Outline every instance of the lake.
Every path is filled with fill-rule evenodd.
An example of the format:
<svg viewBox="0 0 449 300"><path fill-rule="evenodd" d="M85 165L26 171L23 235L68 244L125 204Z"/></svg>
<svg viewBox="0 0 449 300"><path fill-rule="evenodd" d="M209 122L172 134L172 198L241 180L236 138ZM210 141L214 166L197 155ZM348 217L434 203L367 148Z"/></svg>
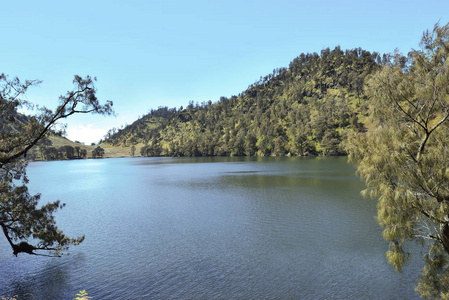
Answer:
<svg viewBox="0 0 449 300"><path fill-rule="evenodd" d="M403 274L397 274L384 257L389 245L382 239L381 230L375 219L377 202L361 198L360 191L365 187L345 158L133 158L43 162L30 163L28 167L31 193L42 193L42 202L61 200L68 205L56 214L57 224L70 236L87 235L82 245L71 248L71 254L60 258L37 257L24 254L14 257L5 237L0 238L0 296L20 295L20 299L35 299L25 294L31 293L38 299L73 299L79 290L85 290L95 299L408 299L419 298L413 289L416 283L421 259L419 255L405 267Z"/></svg>

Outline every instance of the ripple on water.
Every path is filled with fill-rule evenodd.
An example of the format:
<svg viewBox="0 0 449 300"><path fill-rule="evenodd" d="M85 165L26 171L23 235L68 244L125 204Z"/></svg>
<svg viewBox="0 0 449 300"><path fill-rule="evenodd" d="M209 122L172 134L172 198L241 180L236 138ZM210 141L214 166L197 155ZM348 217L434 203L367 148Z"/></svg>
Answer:
<svg viewBox="0 0 449 300"><path fill-rule="evenodd" d="M412 287L420 264L415 262L399 277L385 261L386 245L374 218L375 202L361 199L359 193L363 186L353 174L355 170L342 159L264 158L260 159L197 159L152 158L91 161L73 161L29 164L30 192L42 192L44 200L62 199L68 205L57 214L57 222L68 235L87 235L84 243L72 249L72 255L57 260L23 256L12 258L7 243L0 241L0 295L32 293L39 299L72 299L77 291L85 289L96 299L132 298L141 299L370 299L418 298Z"/></svg>

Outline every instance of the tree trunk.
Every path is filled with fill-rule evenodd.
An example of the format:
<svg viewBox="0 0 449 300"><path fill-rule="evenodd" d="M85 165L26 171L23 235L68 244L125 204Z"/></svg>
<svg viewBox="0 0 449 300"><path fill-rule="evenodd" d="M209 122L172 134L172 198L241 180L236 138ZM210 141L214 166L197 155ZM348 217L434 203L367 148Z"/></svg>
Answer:
<svg viewBox="0 0 449 300"><path fill-rule="evenodd" d="M445 222L442 226L441 224L441 240L443 244L445 250L449 255L449 222Z"/></svg>

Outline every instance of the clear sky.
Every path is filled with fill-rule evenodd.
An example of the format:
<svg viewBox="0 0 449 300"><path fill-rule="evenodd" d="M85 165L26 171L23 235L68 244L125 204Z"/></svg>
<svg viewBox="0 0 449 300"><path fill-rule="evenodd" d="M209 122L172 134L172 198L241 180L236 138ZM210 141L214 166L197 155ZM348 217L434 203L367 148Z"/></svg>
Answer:
<svg viewBox="0 0 449 300"><path fill-rule="evenodd" d="M136 0L19 1L1 0L0 11L0 72L21 79L40 79L44 82L27 93L27 100L52 108L56 107L58 96L71 89L74 74L97 76L98 95L100 99L113 101L117 117L89 116L70 117L67 121L69 138L87 143L96 142L111 128L131 123L151 109L161 106L175 107L186 106L190 100L201 102L211 100L215 102L222 96L230 97L243 91L252 83L279 67L288 67L290 61L302 53L317 52L340 45L343 50L361 47L366 50L384 53L391 52L396 48L405 53L414 48L419 48L419 41L424 30L431 29L438 20L442 24L449 23L449 0L332 1L254 0L166 0L162 1Z"/></svg>

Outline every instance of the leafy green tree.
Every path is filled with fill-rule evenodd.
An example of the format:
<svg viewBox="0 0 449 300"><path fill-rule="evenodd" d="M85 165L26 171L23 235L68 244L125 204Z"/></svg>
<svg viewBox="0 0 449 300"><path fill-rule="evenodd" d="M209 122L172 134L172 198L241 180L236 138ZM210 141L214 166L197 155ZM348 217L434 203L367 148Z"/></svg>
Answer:
<svg viewBox="0 0 449 300"><path fill-rule="evenodd" d="M73 159L75 156L75 151L74 147L73 147L69 145L64 145L59 149L61 153L63 153L67 159Z"/></svg>
<svg viewBox="0 0 449 300"><path fill-rule="evenodd" d="M22 98L29 88L40 83L39 81L29 81L21 82L18 78L10 79L5 75L1 73L0 78L0 226L4 235L11 247L14 255L25 253L36 255L47 255L34 251L41 250L50 251L50 255L58 255L67 250L70 245L76 245L83 241L84 237L71 238L65 235L55 224L54 213L65 205L58 200L44 205L39 204L40 194L30 195L27 188L26 163L24 159L28 152L52 130L58 121L77 113L94 113L106 115L112 114L112 102L101 104L97 98L94 83L95 79L88 76L84 78L76 75L73 81L74 89L59 97L59 104L55 111L45 108L41 108L36 116L29 117L26 122L20 122L20 115L16 110L21 106L30 104Z"/></svg>
<svg viewBox="0 0 449 300"><path fill-rule="evenodd" d="M99 146L97 146L92 152L92 157L94 158L98 158L96 157L102 158L105 152L105 150Z"/></svg>
<svg viewBox="0 0 449 300"><path fill-rule="evenodd" d="M87 156L87 150L85 149L81 149L80 152L80 158L86 158Z"/></svg>
<svg viewBox="0 0 449 300"><path fill-rule="evenodd" d="M257 149L256 145L257 141L256 135L254 133L250 132L245 137L244 145L245 151L245 155L248 156L252 156L256 154Z"/></svg>
<svg viewBox="0 0 449 300"><path fill-rule="evenodd" d="M59 154L58 150L54 147L45 147L43 151L45 160L55 160L59 158Z"/></svg>
<svg viewBox="0 0 449 300"><path fill-rule="evenodd" d="M325 133L321 143L321 147L323 148L323 154L326 155L330 155L334 156L338 155L342 155L345 153L341 150L339 144L340 146L341 139L337 131L330 130Z"/></svg>
<svg viewBox="0 0 449 300"><path fill-rule="evenodd" d="M81 148L79 146L75 146L74 149L74 150L76 154L77 158L80 158L80 152Z"/></svg>
<svg viewBox="0 0 449 300"><path fill-rule="evenodd" d="M408 59L397 54L368 82L367 90L370 100L366 134L362 133L353 133L349 139L348 148L351 160L358 165L358 174L366 181L367 189L362 193L378 199L378 222L384 228L383 237L390 242L390 248L386 254L388 260L399 272L410 254L405 249L406 242L419 239L428 250L424 256L425 264L416 290L422 297L432 299L449 298L449 57L449 24L442 26L436 24L434 30L425 32L421 42L421 50L415 50L409 53Z"/></svg>
<svg viewBox="0 0 449 300"><path fill-rule="evenodd" d="M45 137L44 137L36 144L40 151L41 156L41 160L45 160L46 158L45 153L47 148L51 146L52 146L52 144L51 140Z"/></svg>

